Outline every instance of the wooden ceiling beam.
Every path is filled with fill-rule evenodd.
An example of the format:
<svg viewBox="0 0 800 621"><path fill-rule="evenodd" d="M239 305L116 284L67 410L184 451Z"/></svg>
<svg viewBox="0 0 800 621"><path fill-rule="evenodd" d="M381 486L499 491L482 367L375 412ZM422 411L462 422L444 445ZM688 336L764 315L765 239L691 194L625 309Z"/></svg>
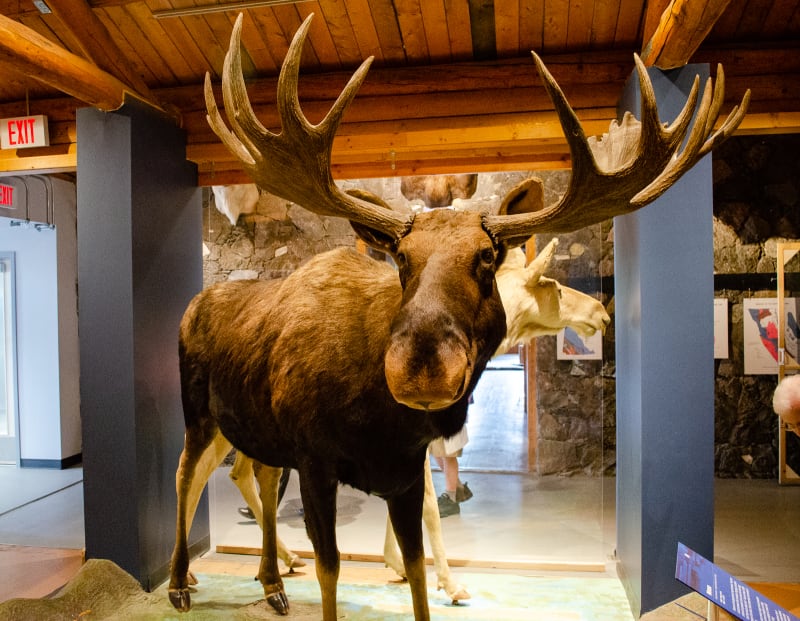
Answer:
<svg viewBox="0 0 800 621"><path fill-rule="evenodd" d="M568 167L569 153L558 121L530 63L510 60L408 69L374 69L342 121L333 149L333 173L338 178ZM796 45L777 48L700 50L691 62L725 63L728 97L725 106L728 110L748 87L754 89L750 112L736 134L800 133L800 54ZM629 53L587 57L580 55L551 56L546 60L589 134L604 133L613 115L619 89L631 70ZM0 118L29 114L47 114L50 118L51 148L0 152L0 175L33 170L74 170L76 146L75 111L83 102L97 106L97 96L80 93L75 96L0 104ZM182 111L187 140L187 159L198 164L201 185L249 181L207 125L199 84L154 91L161 102ZM97 76L118 98L124 85L85 60L89 73L71 74L58 64L61 56L39 55L26 66L3 50L9 39L0 32L0 74L15 79L20 69L29 73L58 73L64 86L84 86ZM320 119L349 77L349 73L306 75L300 81L300 103L313 122ZM275 79L259 79L248 84L255 113L268 128L280 124L275 114Z"/></svg>
<svg viewBox="0 0 800 621"><path fill-rule="evenodd" d="M29 28L0 14L0 63L13 66L15 70L72 96L81 101L105 111L118 109L124 102L126 95L133 95L157 107L156 103L132 91L131 87L88 61L58 46Z"/></svg>
<svg viewBox="0 0 800 621"><path fill-rule="evenodd" d="M96 14L85 0L59 0L48 4L52 12L70 32L80 47L84 55L99 68L107 72L129 86L131 90L147 101L156 101L146 83L129 62Z"/></svg>
<svg viewBox="0 0 800 621"><path fill-rule="evenodd" d="M646 45L652 38L659 26L663 14L670 4L672 0L649 0L646 4L646 11L643 19L642 42L641 49L644 49Z"/></svg>
<svg viewBox="0 0 800 621"><path fill-rule="evenodd" d="M649 40L643 45L641 57L646 66L655 66L663 70L673 69L687 64L732 0L671 0L660 16L657 28ZM657 2L647 10L655 12L661 9L663 2ZM648 12L646 23L654 17Z"/></svg>

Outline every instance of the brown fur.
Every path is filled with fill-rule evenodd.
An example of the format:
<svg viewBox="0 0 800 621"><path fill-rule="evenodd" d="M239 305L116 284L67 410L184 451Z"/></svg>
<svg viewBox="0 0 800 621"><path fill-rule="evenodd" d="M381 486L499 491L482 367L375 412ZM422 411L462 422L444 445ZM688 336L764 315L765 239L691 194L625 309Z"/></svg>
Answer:
<svg viewBox="0 0 800 621"><path fill-rule="evenodd" d="M397 243L369 240L394 255L399 271L350 250L339 249L316 257L280 284L249 281L223 283L206 289L190 303L181 326L179 346L186 432L186 440L177 477L179 512L170 583L170 598L178 610L189 609L187 533L198 495L225 448L232 445L248 456L270 466L298 469L308 533L315 550L325 619L334 618L338 554L335 537L335 496L339 481L386 498L404 558L417 619L428 619L421 524L425 451L431 439L456 433L465 422L468 397L505 331L505 317L493 275L505 252L483 232L479 213L443 214L436 211L418 215L412 231ZM264 511L264 559L259 575L268 598L279 610L285 598L277 566L274 481L260 481ZM355 227L369 238L371 232Z"/></svg>

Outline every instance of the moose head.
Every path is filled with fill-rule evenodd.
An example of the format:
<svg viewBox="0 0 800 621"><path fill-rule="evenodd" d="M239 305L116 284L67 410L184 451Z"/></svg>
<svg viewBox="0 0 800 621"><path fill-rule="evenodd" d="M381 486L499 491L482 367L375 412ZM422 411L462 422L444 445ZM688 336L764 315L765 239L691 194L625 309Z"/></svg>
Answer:
<svg viewBox="0 0 800 621"><path fill-rule="evenodd" d="M320 214L348 218L359 236L374 247L391 254L398 266L404 294L393 318L385 363L386 380L395 400L410 407L431 411L445 408L465 397L504 336L504 314L494 276L509 247L516 247L536 233L570 231L639 209L661 195L702 157L727 138L741 122L749 101L749 91L715 131L724 95L724 75L720 65L715 84L709 79L700 97L697 77L681 113L671 124L662 124L657 111L653 88L641 59L635 57L641 91L641 122L627 112L620 123L612 122L608 134L587 140L579 120L553 78L535 52L532 57L562 124L571 151L572 175L568 190L558 202L533 213L480 214L473 212L442 210L407 215L342 192L333 181L330 166L333 139L343 115L366 76L372 59L363 61L319 125L310 124L300 108L297 90L301 53L313 16L307 17L293 38L278 79L277 102L282 128L278 134L268 130L258 121L250 104L242 71L240 44L242 16L235 23L223 70L222 94L229 128L221 117L207 73L205 91L209 124L260 188Z"/></svg>

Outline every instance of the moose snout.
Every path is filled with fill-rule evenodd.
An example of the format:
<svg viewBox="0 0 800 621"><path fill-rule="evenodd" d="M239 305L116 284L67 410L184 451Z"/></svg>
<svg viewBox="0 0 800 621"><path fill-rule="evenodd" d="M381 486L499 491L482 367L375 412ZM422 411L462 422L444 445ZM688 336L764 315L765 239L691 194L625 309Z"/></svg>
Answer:
<svg viewBox="0 0 800 621"><path fill-rule="evenodd" d="M425 356L425 352L409 343L397 343L390 347L385 356L385 375L390 392L397 402L415 409L428 410L439 410L449 407L463 396L471 377L472 365L466 349L457 342L449 341L444 343L439 343L431 355Z"/></svg>

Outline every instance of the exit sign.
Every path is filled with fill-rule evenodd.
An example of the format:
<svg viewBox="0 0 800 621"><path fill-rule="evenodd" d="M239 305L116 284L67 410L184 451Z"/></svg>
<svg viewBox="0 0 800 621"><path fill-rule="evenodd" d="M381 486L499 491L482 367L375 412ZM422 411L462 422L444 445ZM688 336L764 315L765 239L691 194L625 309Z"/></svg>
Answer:
<svg viewBox="0 0 800 621"><path fill-rule="evenodd" d="M13 207L14 187L9 185L4 184L0 184L0 207Z"/></svg>
<svg viewBox="0 0 800 621"><path fill-rule="evenodd" d="M0 149L14 149L49 146L49 138L47 117L43 115L30 116L0 119Z"/></svg>

